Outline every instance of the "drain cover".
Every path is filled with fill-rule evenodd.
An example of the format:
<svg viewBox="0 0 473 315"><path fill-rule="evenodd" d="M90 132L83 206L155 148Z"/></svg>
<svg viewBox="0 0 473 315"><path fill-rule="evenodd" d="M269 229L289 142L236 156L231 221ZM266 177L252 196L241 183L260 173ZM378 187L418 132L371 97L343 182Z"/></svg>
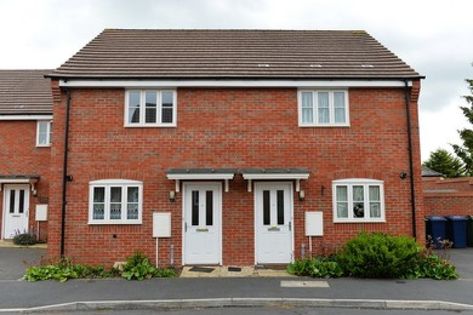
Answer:
<svg viewBox="0 0 473 315"><path fill-rule="evenodd" d="M241 272L242 270L242 268L238 267L228 267L228 271L231 272Z"/></svg>
<svg viewBox="0 0 473 315"><path fill-rule="evenodd" d="M191 268L190 267L189 271L196 272L210 273L216 269L212 268L206 267L201 267L195 266Z"/></svg>

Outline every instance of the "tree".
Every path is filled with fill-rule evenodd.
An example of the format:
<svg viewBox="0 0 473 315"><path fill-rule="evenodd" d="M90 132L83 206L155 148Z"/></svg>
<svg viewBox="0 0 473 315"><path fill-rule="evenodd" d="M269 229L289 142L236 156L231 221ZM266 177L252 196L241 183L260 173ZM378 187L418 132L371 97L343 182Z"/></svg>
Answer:
<svg viewBox="0 0 473 315"><path fill-rule="evenodd" d="M463 164L461 160L452 154L447 151L443 149L438 149L431 153L428 159L423 165L433 170L443 174L447 177L458 177L463 176L464 170Z"/></svg>
<svg viewBox="0 0 473 315"><path fill-rule="evenodd" d="M464 171L466 176L473 176L473 129L464 128L464 129L458 131L461 139L463 143L462 145L452 145L453 149L455 153L462 161L464 165ZM464 115L467 119L469 123L473 125L473 79L465 79L469 86L470 94L463 97L470 104L466 107L460 107Z"/></svg>

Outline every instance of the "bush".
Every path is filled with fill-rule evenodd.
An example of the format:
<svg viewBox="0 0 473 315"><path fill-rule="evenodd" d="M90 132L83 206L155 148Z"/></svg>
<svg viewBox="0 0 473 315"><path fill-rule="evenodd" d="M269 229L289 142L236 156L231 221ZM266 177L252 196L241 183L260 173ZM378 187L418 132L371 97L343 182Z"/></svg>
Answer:
<svg viewBox="0 0 473 315"><path fill-rule="evenodd" d="M337 257L337 259L345 274L363 278L403 278L409 275L416 269L422 249L413 238L402 236L392 236L381 233L361 233L359 236L347 242Z"/></svg>
<svg viewBox="0 0 473 315"><path fill-rule="evenodd" d="M458 274L454 265L449 262L449 261L434 254L422 253L419 258L418 263L416 267L407 277L412 279L423 278L429 278L437 280L454 280L458 278Z"/></svg>
<svg viewBox="0 0 473 315"><path fill-rule="evenodd" d="M13 243L17 245L28 246L36 244L36 239L34 235L27 233L23 233L19 234L16 234L13 239Z"/></svg>
<svg viewBox="0 0 473 315"><path fill-rule="evenodd" d="M140 280L149 279L153 277L174 277L176 274L174 270L170 269L160 269L151 264L149 260L146 256L138 252L128 258L126 263L123 267L123 270L121 276L128 280Z"/></svg>
<svg viewBox="0 0 473 315"><path fill-rule="evenodd" d="M329 277L334 278L343 276L343 271L339 264L335 261L327 258L314 258L310 259L306 259L298 260L293 263L289 264L287 269L288 273L300 276L309 276L313 277L324 278Z"/></svg>
<svg viewBox="0 0 473 315"><path fill-rule="evenodd" d="M128 280L141 280L148 279L152 277L173 277L177 275L174 269L160 269L153 266L147 257L138 253L127 259L122 271L115 268L107 270L102 266L94 266L79 264L73 264L69 259L64 259L55 264L51 264L42 266L34 266L27 269L24 278L28 281L54 280L64 282L70 279L88 279L101 278L122 277Z"/></svg>

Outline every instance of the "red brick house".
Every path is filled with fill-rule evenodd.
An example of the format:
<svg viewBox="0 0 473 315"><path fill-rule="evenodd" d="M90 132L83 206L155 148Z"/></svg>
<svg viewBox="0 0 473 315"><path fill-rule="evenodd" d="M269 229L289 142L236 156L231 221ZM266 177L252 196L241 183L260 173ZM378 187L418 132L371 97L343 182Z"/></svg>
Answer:
<svg viewBox="0 0 473 315"><path fill-rule="evenodd" d="M50 163L52 104L50 80L43 77L52 70L0 70L0 239L11 239L15 234L26 232L34 234L43 241L47 238L47 226L43 211L37 210L43 214L36 213L36 209L46 209L48 202L48 179Z"/></svg>
<svg viewBox="0 0 473 315"><path fill-rule="evenodd" d="M304 255L329 253L362 230L412 235L422 241L424 233L417 107L421 76L364 31L180 30L109 30L104 31L49 76L52 80L55 141L52 145L48 250L51 258L64 255L78 262L113 264L138 250L153 258L158 248L160 265L222 264L227 265L280 264ZM153 237L153 217L159 213L158 230L163 236L158 245Z"/></svg>

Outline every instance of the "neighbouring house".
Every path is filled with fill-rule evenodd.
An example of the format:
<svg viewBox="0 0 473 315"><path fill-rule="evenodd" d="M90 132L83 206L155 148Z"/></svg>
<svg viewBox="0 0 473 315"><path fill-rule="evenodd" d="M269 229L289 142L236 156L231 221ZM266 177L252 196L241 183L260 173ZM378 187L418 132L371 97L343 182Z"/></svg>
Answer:
<svg viewBox="0 0 473 315"><path fill-rule="evenodd" d="M424 217L418 131L418 98L422 76L364 31L204 30L150 30L106 29L61 66L47 75L52 81L54 119L49 202L49 257L67 256L79 262L111 265L138 250L164 265L224 264L229 265L284 264L304 255L329 253L361 231L377 231L414 236L424 242ZM154 232L164 237L156 242Z"/></svg>
<svg viewBox="0 0 473 315"><path fill-rule="evenodd" d="M0 239L12 239L16 234L28 232L35 235L43 241L47 239L47 224L45 215L49 197L49 174L51 150L52 101L51 92L51 84L49 79L44 78L45 74L49 73L53 70L0 70L0 214ZM36 208L40 213L36 214Z"/></svg>
<svg viewBox="0 0 473 315"><path fill-rule="evenodd" d="M469 215L473 215L473 177L444 178L443 174L434 171L423 166L422 172L425 212L426 216L447 216L460 215L464 216Z"/></svg>

